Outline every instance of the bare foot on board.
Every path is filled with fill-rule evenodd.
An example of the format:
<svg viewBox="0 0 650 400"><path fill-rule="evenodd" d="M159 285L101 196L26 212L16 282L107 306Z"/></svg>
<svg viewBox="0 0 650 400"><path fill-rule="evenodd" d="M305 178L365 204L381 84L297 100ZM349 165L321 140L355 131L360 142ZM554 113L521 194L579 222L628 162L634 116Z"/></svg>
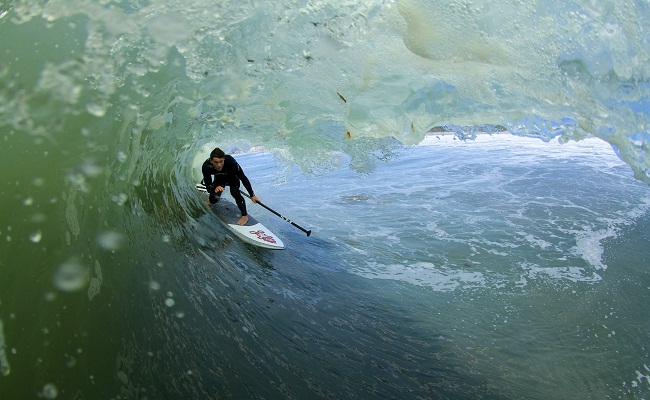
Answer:
<svg viewBox="0 0 650 400"><path fill-rule="evenodd" d="M248 221L248 216L242 216L237 223L239 225L245 225Z"/></svg>

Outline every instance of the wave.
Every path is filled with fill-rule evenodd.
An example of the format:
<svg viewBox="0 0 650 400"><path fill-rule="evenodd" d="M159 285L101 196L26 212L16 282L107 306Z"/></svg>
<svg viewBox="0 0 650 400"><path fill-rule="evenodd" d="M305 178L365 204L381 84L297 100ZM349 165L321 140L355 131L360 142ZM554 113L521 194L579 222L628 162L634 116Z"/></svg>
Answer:
<svg viewBox="0 0 650 400"><path fill-rule="evenodd" d="M230 1L11 0L0 3L0 170L6 185L0 195L1 219L0 373L13 379L12 398L74 396L74 391L132 398L170 394L198 398L252 394L246 373L269 378L253 384L264 397L300 398L303 392L331 398L369 390L378 397L401 397L415 386L419 395L506 397L468 371L472 388L455 373L468 354L460 347L450 350L451 365L423 373L419 365L437 365L438 345L404 338L400 331L382 333L365 317L367 309L390 309L389 315L403 315L401 308L380 297L377 304L349 304L353 317L337 314L323 323L311 317L324 291L354 303L366 281L326 273L315 278L298 264L327 264L330 242L287 250L287 255L265 256L234 246L194 192L198 165L215 145L230 151L262 146L282 163L286 177L327 174L344 166L364 175L399 154L404 146L417 144L434 128L446 125L470 140L478 130L505 129L514 134L564 142L594 136L609 142L641 181L650 182L648 138L648 5L633 0L552 2L407 0L254 2ZM366 372L385 374L388 383L405 362L413 376L384 390L365 380ZM468 286L481 283L481 276L446 276L430 275L444 290L464 278ZM401 349L385 368L385 356L359 353L381 342L387 355L393 345ZM328 340L307 358L304 343L319 342L324 329ZM293 365L315 364L295 390L290 387L302 374ZM272 267L283 263L292 273L281 277ZM346 371L328 370L347 357ZM279 319L288 322L279 328L265 322ZM318 312L333 313L326 303ZM351 339L349 332L364 331Z"/></svg>
<svg viewBox="0 0 650 400"><path fill-rule="evenodd" d="M372 153L386 144L376 139L392 137L405 144L417 144L432 127L443 124L466 126L499 123L515 134L549 139L560 135L567 140L593 135L610 142L641 179L648 181L648 35L643 29L650 14L645 4L632 1L582 2L542 2L484 1L468 4L442 1L302 2L263 4L222 1L196 1L189 8L184 2L90 2L81 0L69 3L31 1L6 3L0 11L5 60L0 69L2 109L0 124L32 136L63 140L69 133L68 124L83 126L119 142L125 132L140 135L143 142L153 135L184 144L216 141L236 146L262 145L310 173L319 172L324 161L341 154ZM180 146L172 156L178 160L198 148ZM141 149L136 145L127 156Z"/></svg>

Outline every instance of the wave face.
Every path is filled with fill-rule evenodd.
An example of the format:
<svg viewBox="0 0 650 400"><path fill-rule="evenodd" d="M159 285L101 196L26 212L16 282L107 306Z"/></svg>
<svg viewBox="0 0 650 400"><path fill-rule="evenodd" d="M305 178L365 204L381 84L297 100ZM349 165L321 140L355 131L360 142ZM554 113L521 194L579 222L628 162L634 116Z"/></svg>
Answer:
<svg viewBox="0 0 650 400"><path fill-rule="evenodd" d="M0 3L0 197L0 395L1 399L46 398L403 398L411 396L487 398L572 397L587 389L598 395L645 389L646 365L640 359L616 381L627 382L624 388L569 374L587 387L565 382L556 393L539 388L558 377L551 373L538 380L517 361L488 377L482 371L501 369L490 360L510 360L510 353L470 342L491 326L494 313L505 302L489 300L488 288L506 297L526 292L535 281L535 298L555 297L564 287L599 304L598 312L609 312L607 294L635 275L620 275L600 293L588 289L607 280L607 255L601 241L634 237L635 222L647 214L643 184L626 179L630 167L637 181L650 184L648 50L649 5L641 1L559 2L401 0L256 2L252 1L11 0ZM588 189L595 203L573 207L570 190L556 192L534 220L547 231L539 233L517 224L518 246L528 242L532 248L516 257L517 272L463 272L466 256L480 254L484 265L513 250L495 237L467 247L457 244L469 235L429 221L422 230L452 235L433 256L402 226L415 204L400 204L388 232L346 237L344 233L357 221L369 230L377 214L355 206L381 196L377 181L374 195L354 190L339 199L327 198L327 190L373 182L356 178L391 172L383 167L400 158L440 125L466 139L502 130L555 143L597 137L610 144L623 165L602 148L591 152L584 170L558 157L555 164L574 181L594 183L593 170L603 171L608 190ZM281 255L259 252L232 240L194 192L198 165L217 144L231 153L261 145L269 153L245 166L258 193L322 233L306 241L288 225L266 220L290 245ZM439 318L413 310L431 309L431 304L449 304L478 326L457 322L468 334L453 336L451 310ZM458 177L438 184L420 175L418 184L474 187L461 170ZM511 228L493 206L485 224L506 234ZM563 210L559 231L539 221L554 213L553 204ZM579 227L614 208L615 212L590 231ZM330 203L310 201L315 195L336 202L333 212L319 215ZM466 305L475 299L488 308L479 316ZM615 301L618 312L634 310L624 297ZM455 225L453 215L426 214ZM520 344L528 341L522 310ZM455 155L435 154L452 166ZM442 199L442 206L455 207L452 195ZM529 154L545 152L525 141ZM422 156L413 163L436 169ZM523 191L517 199L536 208ZM465 223L481 226L481 219L468 218ZM603 364L597 353L587 361ZM572 312L560 319L570 326ZM548 309L563 313L560 302ZM488 170L474 165L476 175ZM553 259L551 267L538 260Z"/></svg>

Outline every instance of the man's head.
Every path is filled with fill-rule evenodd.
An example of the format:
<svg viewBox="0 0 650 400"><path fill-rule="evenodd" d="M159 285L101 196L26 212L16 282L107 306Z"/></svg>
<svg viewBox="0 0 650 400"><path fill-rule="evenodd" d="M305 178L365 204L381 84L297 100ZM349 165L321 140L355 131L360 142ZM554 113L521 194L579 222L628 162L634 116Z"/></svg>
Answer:
<svg viewBox="0 0 650 400"><path fill-rule="evenodd" d="M225 153L219 148L215 148L210 154L210 162L217 171L221 171L223 167L225 159Z"/></svg>

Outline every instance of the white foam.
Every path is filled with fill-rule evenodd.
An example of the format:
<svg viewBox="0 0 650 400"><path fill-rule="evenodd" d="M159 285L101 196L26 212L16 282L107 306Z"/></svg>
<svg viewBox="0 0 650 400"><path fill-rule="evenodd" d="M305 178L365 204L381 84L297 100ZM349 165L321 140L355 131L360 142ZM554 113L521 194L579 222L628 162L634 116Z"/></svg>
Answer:
<svg viewBox="0 0 650 400"><path fill-rule="evenodd" d="M531 244L536 247L538 247L542 249L547 249L553 246L552 245L552 244L531 234L523 234L525 239Z"/></svg>
<svg viewBox="0 0 650 400"><path fill-rule="evenodd" d="M412 264L382 264L375 262L367 262L365 267L358 268L353 271L356 274L371 279L395 280L409 283L415 285L429 287L436 291L452 291L458 288L479 287L486 287L486 280L482 273L474 271L455 270L447 267L440 267L428 262L419 262Z"/></svg>
<svg viewBox="0 0 650 400"><path fill-rule="evenodd" d="M538 265L530 264L526 264L522 267L527 271L526 275L522 277L520 282L526 283L528 278L535 279L544 276L558 280L568 280L574 282L580 282L591 283L601 281L602 277L597 273L588 271L583 268L574 266L560 267L542 267Z"/></svg>
<svg viewBox="0 0 650 400"><path fill-rule="evenodd" d="M601 219L603 223L607 224L606 228L593 231L591 227L587 227L582 231L576 233L576 244L571 253L578 255L593 267L598 270L607 270L607 265L602 261L605 250L603 242L607 239L616 237L622 226L631 225L638 218L645 214L648 210L650 206L648 198L642 200L636 207L628 211L625 214L611 218Z"/></svg>
<svg viewBox="0 0 650 400"><path fill-rule="evenodd" d="M604 253L604 249L602 244L603 240L616 235L615 230L609 229L592 232L590 228L586 228L584 232L580 233L576 236L576 245L573 250L574 254L579 256L586 261L597 270L604 270L608 268L602 261L602 257Z"/></svg>
<svg viewBox="0 0 650 400"><path fill-rule="evenodd" d="M517 150L528 153L542 154L546 157L557 158L575 158L579 156L589 157L592 163L595 156L610 166L626 165L618 157L610 144L598 138L589 138L579 141L570 141L562 144L558 138L546 142L536 138L517 136L506 132L497 134L480 134L473 140L462 140L457 138L452 134L437 135L433 134L427 135L418 145L423 146L452 147L470 147L496 150L501 149L506 149L510 151Z"/></svg>

